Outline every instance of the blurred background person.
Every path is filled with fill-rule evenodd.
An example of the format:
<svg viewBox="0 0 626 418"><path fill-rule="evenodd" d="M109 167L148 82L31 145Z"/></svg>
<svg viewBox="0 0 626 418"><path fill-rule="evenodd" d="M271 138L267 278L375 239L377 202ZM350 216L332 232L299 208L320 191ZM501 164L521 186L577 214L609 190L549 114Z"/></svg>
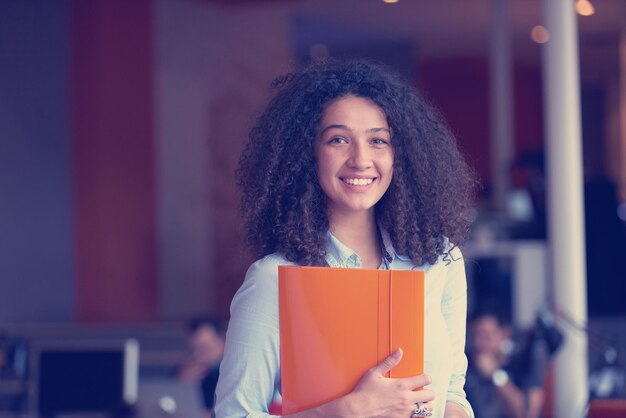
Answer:
<svg viewBox="0 0 626 418"><path fill-rule="evenodd" d="M513 239L529 239L546 240L546 227L546 199L545 156L541 149L522 151L512 165L510 174L511 178L511 188L507 196L507 209L508 235Z"/></svg>
<svg viewBox="0 0 626 418"><path fill-rule="evenodd" d="M225 327L222 321L213 317L197 317L189 321L189 335L187 341L189 353L177 371L177 378L182 381L198 382L201 392L203 404L206 411L206 416L210 417L213 409L215 389L219 375L219 369L223 354Z"/></svg>
<svg viewBox="0 0 626 418"><path fill-rule="evenodd" d="M469 363L465 390L478 418L540 418L545 394L543 386L547 357L547 352L542 352L540 347L535 344L530 344L531 338L525 344L517 345L513 342L513 330L496 311L484 310L475 314L470 321L468 332Z"/></svg>

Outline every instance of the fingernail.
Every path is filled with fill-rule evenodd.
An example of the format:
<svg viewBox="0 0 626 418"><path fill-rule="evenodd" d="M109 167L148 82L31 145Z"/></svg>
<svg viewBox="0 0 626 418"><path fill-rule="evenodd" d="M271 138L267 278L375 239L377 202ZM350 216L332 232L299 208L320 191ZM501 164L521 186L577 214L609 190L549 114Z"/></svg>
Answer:
<svg viewBox="0 0 626 418"><path fill-rule="evenodd" d="M396 358L400 356L402 352L402 350L403 349L399 348L395 350L392 354L393 357Z"/></svg>
<svg viewBox="0 0 626 418"><path fill-rule="evenodd" d="M425 375L427 383L425 384L429 384L432 383L432 379L430 375Z"/></svg>

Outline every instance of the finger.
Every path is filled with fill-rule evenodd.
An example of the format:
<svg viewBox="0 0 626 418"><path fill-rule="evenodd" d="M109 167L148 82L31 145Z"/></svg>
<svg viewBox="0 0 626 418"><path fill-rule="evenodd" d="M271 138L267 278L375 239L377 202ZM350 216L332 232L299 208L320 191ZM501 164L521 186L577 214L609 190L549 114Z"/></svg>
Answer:
<svg viewBox="0 0 626 418"><path fill-rule="evenodd" d="M387 357L380 363L372 368L370 372L383 376L396 366L400 361L402 359L403 353L401 348L399 348Z"/></svg>
<svg viewBox="0 0 626 418"><path fill-rule="evenodd" d="M413 404L414 403L420 402L424 403L432 402L435 398L435 393L430 390L425 389L414 392Z"/></svg>
<svg viewBox="0 0 626 418"><path fill-rule="evenodd" d="M405 388L411 390L421 389L425 386L431 384L432 380L431 376L427 374L418 375L404 378L397 378L396 380Z"/></svg>

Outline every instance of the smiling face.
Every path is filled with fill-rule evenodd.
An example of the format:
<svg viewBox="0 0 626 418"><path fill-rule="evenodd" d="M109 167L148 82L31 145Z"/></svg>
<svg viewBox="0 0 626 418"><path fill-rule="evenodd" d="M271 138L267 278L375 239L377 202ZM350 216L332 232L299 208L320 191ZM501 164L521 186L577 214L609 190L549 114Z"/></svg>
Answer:
<svg viewBox="0 0 626 418"><path fill-rule="evenodd" d="M346 96L330 103L323 112L314 146L317 165L317 174L320 185L327 197L329 213L350 215L365 211L373 211L375 205L381 198L389 187L393 173L393 151L391 143L391 133L384 111L369 99L352 96Z"/></svg>

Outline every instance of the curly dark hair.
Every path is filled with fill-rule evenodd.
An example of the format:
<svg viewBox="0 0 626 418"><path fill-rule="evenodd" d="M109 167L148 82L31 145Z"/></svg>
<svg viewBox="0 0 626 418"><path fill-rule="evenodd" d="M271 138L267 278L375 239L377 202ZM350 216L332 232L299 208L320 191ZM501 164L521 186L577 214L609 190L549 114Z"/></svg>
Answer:
<svg viewBox="0 0 626 418"><path fill-rule="evenodd" d="M276 94L251 131L237 171L238 183L242 190L242 213L245 220L246 238L259 257L276 252L283 253L287 259L302 265L326 265L325 259L329 222L326 210L326 197L317 180L313 145L324 109L332 101L350 95L369 99L383 109L392 132L394 155L393 177L389 188L376 206L376 218L380 225L388 231L397 253L409 256L415 264L433 263L445 252L448 240L456 246L466 235L469 221L465 215L472 202L477 182L473 171L465 161L443 119L412 87L392 70L380 64L362 60L330 60L312 64L297 72L280 77L273 82Z"/></svg>

